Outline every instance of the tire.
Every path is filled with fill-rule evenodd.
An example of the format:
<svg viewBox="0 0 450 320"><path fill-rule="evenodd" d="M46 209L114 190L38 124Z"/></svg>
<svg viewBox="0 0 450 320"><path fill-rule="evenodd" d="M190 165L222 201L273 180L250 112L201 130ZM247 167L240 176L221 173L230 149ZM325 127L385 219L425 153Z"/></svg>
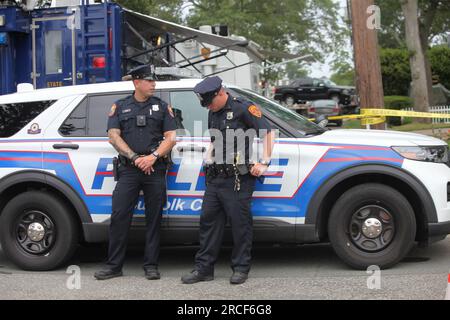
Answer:
<svg viewBox="0 0 450 320"><path fill-rule="evenodd" d="M294 105L295 101L294 97L291 95L286 95L284 98L284 104L289 107L292 107Z"/></svg>
<svg viewBox="0 0 450 320"><path fill-rule="evenodd" d="M333 206L328 223L328 233L331 244L335 252L345 263L354 268L364 270L371 265L375 265L382 269L388 268L399 262L410 250L414 243L416 231L416 223L413 209L404 196L395 189L381 184L368 183L351 188L342 195ZM382 228L376 227L376 221L380 222Z"/></svg>
<svg viewBox="0 0 450 320"><path fill-rule="evenodd" d="M5 255L15 264L24 270L41 271L52 270L62 265L72 257L78 243L78 224L68 207L58 198L47 193L39 191L29 191L15 197L7 203L0 216L0 242Z"/></svg>

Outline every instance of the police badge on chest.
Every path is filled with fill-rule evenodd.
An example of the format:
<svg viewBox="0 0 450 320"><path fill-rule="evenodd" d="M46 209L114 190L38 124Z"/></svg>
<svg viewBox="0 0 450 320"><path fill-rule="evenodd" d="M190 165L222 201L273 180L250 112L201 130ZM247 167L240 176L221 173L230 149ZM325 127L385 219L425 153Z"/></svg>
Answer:
<svg viewBox="0 0 450 320"><path fill-rule="evenodd" d="M226 116L227 120L232 120L233 118L233 112L227 112L227 118Z"/></svg>

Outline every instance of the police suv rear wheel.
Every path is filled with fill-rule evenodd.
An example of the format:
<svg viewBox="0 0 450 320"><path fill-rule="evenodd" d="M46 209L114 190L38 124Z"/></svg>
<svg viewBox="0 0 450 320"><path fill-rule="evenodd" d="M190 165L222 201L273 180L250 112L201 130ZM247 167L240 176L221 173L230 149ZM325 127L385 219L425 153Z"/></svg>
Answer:
<svg viewBox="0 0 450 320"><path fill-rule="evenodd" d="M375 265L382 269L391 267L400 261L410 250L414 242L416 230L416 223L413 209L405 197L395 189L381 184L369 183L354 187L343 194L334 205L328 223L328 232L331 243L336 253L342 260L353 268L364 269L371 265Z"/></svg>
<svg viewBox="0 0 450 320"><path fill-rule="evenodd" d="M78 240L78 230L76 221L67 206L58 198L41 191L30 191L19 195L8 202L0 216L0 239L2 248L6 256L14 263L21 268L27 270L41 271L54 269L66 262L75 251Z"/></svg>

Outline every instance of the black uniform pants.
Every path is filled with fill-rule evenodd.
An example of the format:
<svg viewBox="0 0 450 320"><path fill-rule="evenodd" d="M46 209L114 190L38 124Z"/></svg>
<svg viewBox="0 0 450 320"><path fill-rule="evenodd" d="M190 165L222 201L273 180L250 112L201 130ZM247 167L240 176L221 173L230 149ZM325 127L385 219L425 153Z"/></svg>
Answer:
<svg viewBox="0 0 450 320"><path fill-rule="evenodd" d="M112 199L112 210L109 239L109 246L107 267L117 271L122 269L125 257L129 230L131 223L134 209L137 203L140 191L143 190L144 196L146 224L147 228L145 242L144 269L149 268L154 268L158 266L160 243L160 229L162 210L166 200L166 170L161 169L157 169L149 175L144 174L140 169L130 166L121 166L119 169L119 179L113 192Z"/></svg>
<svg viewBox="0 0 450 320"><path fill-rule="evenodd" d="M228 219L230 220L232 233L233 245L231 261L231 268L235 271L247 273L250 271L251 254L253 235L253 223L251 211L251 203L255 182L255 178L249 174L240 177L241 183L240 191L234 191L235 177L222 178L217 177L208 182L203 200L202 209L202 213L200 219L200 248L195 257L195 269L199 271L203 274L213 274L223 237L225 225Z"/></svg>

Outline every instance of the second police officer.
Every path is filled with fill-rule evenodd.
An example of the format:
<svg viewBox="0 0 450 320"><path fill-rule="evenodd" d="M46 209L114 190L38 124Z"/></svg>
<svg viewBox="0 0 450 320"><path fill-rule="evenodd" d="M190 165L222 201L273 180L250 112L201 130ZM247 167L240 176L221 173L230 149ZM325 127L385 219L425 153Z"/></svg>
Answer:
<svg viewBox="0 0 450 320"><path fill-rule="evenodd" d="M183 276L181 280L186 284L213 280L214 274L214 266L217 261L227 219L230 219L233 244L231 260L231 266L233 273L230 279L230 284L242 284L247 280L251 264L251 252L253 237L251 202L256 177L263 175L266 171L270 161L274 140L274 132L258 107L252 103L239 98L235 98L228 94L222 86L222 80L218 77L211 77L205 79L194 88L203 107L209 108L208 121L208 127L211 137L211 144L207 154L206 163L206 190L203 198L202 211L200 219L200 247L195 257L195 266L192 272ZM250 161L253 155L251 149L254 136L258 133L262 133L263 148L262 157L254 163Z"/></svg>
<svg viewBox="0 0 450 320"><path fill-rule="evenodd" d="M156 78L153 66L140 66L130 72L135 88L134 94L118 101L113 105L109 114L108 125L108 136L110 142L119 154L115 171L118 181L112 196L112 211L109 235L109 245L108 258L105 269L95 273L95 278L99 280L109 279L122 275L122 268L125 258L129 229L141 189L144 195L146 225L144 265L145 277L150 280L155 280L160 278L158 266L160 239L160 228L162 209L166 199L166 174L167 166L163 158L170 153L175 143L176 125L172 109L165 102L154 96Z"/></svg>

